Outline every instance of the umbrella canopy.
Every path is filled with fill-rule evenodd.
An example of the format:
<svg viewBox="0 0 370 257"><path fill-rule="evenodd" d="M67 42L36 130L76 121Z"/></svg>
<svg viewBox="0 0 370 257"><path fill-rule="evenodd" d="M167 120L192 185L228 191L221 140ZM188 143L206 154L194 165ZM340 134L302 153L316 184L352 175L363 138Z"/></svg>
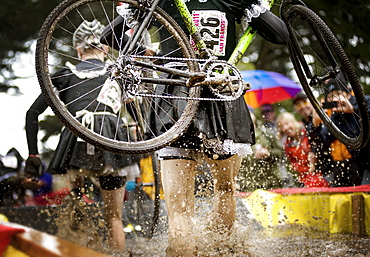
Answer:
<svg viewBox="0 0 370 257"><path fill-rule="evenodd" d="M247 104L254 108L257 108L264 104L271 104L279 102L293 98L298 92L302 90L301 86L294 82L284 75L276 72L260 70L244 70L246 71L241 71L244 81L250 83L252 87L252 89L246 92L245 97Z"/></svg>

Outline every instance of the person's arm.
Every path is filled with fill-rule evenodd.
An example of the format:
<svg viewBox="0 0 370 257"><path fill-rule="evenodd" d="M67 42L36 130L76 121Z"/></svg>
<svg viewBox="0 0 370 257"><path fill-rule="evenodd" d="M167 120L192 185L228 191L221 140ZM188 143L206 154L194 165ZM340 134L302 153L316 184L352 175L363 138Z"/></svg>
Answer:
<svg viewBox="0 0 370 257"><path fill-rule="evenodd" d="M252 28L257 31L258 34L265 39L274 44L287 45L289 41L289 33L285 23L277 16L272 13L271 11L267 10L258 17L256 18L252 18L251 22L249 23Z"/></svg>
<svg viewBox="0 0 370 257"><path fill-rule="evenodd" d="M43 95L39 95L39 96L31 106L26 114L26 133L29 155L26 161L25 174L27 178L30 178L35 181L38 181L38 177L42 175L43 171L41 160L39 154L37 145L38 143L38 139L37 135L39 130L38 120L38 116L46 110L48 106L45 99Z"/></svg>
<svg viewBox="0 0 370 257"><path fill-rule="evenodd" d="M38 117L41 114L46 110L48 106L44 97L41 93L31 106L27 112L26 115L26 134L29 153L31 155L37 155L39 154L37 145L38 139L37 135L39 130Z"/></svg>

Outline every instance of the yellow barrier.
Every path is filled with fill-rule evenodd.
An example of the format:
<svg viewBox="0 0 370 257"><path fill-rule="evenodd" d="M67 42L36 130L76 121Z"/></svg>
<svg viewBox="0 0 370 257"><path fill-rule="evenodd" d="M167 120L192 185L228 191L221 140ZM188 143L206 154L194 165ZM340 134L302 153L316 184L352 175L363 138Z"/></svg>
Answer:
<svg viewBox="0 0 370 257"><path fill-rule="evenodd" d="M256 220L265 228L272 228L279 225L288 224L298 224L314 228L332 233L352 233L352 195L359 194L363 195L364 199L365 222L366 232L370 236L370 195L363 193L339 193L331 194L327 193L313 194L304 194L284 195L262 190L257 190L247 197L242 199L247 208Z"/></svg>
<svg viewBox="0 0 370 257"><path fill-rule="evenodd" d="M154 181L153 166L152 162L152 158L153 157L149 156L145 158L143 158L140 160L141 178L141 182L145 184L151 184L154 186L149 186L143 187L143 190L150 196L152 200L154 200L155 194Z"/></svg>
<svg viewBox="0 0 370 257"><path fill-rule="evenodd" d="M30 255L28 255L15 248L11 245L9 245L6 249L4 253L3 252L3 257L30 257Z"/></svg>
<svg viewBox="0 0 370 257"><path fill-rule="evenodd" d="M366 234L369 235L370 235L370 195L368 194L364 194L365 210L365 222Z"/></svg>
<svg viewBox="0 0 370 257"><path fill-rule="evenodd" d="M153 186L143 186L143 190L149 195L152 200L154 200L155 196L154 176L154 171L152 158L153 157L150 156L143 158L140 161L141 177L141 181L144 185L146 184L147 185L151 184ZM160 199L164 199L164 195L161 187L160 192Z"/></svg>

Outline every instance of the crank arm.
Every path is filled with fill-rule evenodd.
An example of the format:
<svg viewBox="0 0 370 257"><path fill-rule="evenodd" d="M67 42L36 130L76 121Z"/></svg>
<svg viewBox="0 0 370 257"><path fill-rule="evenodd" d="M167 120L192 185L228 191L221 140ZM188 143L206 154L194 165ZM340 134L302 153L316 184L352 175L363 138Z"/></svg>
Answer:
<svg viewBox="0 0 370 257"><path fill-rule="evenodd" d="M154 78L150 78L142 77L140 81L143 83L161 84L164 85L181 86L186 86L187 82L186 80L176 79L170 79Z"/></svg>
<svg viewBox="0 0 370 257"><path fill-rule="evenodd" d="M136 79L132 77L124 76L119 76L121 77L114 79L122 86L120 87L124 88L123 83L123 81L125 81L131 84L149 83L154 84L170 85L175 86L186 86L187 80L176 79L158 78L144 77L140 77L140 79Z"/></svg>
<svg viewBox="0 0 370 257"><path fill-rule="evenodd" d="M172 75L177 76L188 78L191 80L203 80L206 78L207 74L203 72L197 72L197 73L180 70L167 67L160 65L133 60L129 61L134 65L143 67L157 71L165 72Z"/></svg>
<svg viewBox="0 0 370 257"><path fill-rule="evenodd" d="M235 81L235 79L231 79L234 77L230 76L220 76L216 77L208 77L202 81L198 82L197 82L190 86L202 86L219 85L232 85L232 81ZM235 78L237 78L236 76Z"/></svg>

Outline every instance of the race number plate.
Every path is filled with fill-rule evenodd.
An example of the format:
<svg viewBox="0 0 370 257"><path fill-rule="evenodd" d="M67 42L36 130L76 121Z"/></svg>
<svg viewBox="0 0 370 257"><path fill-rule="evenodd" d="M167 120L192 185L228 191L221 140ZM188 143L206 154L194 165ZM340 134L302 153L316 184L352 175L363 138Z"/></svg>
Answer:
<svg viewBox="0 0 370 257"><path fill-rule="evenodd" d="M98 101L112 108L114 112L115 113L116 113L120 110L122 105L120 101L121 101L122 95L120 87L117 82L108 78L105 82L105 83L101 90L97 99L97 101Z"/></svg>
<svg viewBox="0 0 370 257"><path fill-rule="evenodd" d="M217 56L225 56L226 51L226 47L227 31L228 22L226 18L226 14L223 12L215 10L192 10L192 17L196 25L199 29L201 35L207 47L214 52L212 53ZM197 49L194 42L192 40L193 47L197 52Z"/></svg>

